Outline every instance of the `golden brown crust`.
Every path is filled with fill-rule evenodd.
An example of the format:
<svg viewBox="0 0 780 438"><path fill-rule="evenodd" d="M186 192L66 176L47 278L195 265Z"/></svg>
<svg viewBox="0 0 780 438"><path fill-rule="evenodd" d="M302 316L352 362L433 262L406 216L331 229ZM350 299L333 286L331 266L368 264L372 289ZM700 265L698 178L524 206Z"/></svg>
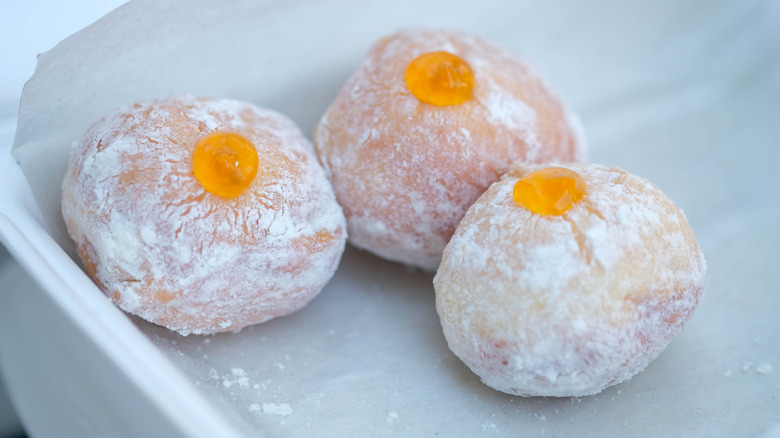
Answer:
<svg viewBox="0 0 780 438"><path fill-rule="evenodd" d="M539 76L518 57L475 37L457 32L405 31L380 40L370 51L362 64L341 90L315 130L315 146L322 162L329 171L338 198L348 219L351 243L386 258L434 270L440 259L442 250L469 205L516 160L527 160L536 162L580 160L584 157L584 145L566 108ZM462 104L443 107L422 103L407 90L404 80L406 67L417 55L434 50L446 50L463 58L471 65L475 76L474 98Z"/></svg>

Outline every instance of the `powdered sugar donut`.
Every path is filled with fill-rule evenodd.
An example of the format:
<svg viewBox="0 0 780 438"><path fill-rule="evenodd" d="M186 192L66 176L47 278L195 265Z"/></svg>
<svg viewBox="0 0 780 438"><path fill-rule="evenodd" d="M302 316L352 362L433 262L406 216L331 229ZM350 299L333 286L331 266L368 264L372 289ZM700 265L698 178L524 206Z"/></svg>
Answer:
<svg viewBox="0 0 780 438"><path fill-rule="evenodd" d="M491 387L513 395L572 396L589 395L626 380L644 369L664 348L689 319L704 289L705 261L683 213L653 185L620 169L588 164L562 165L580 175L587 188L579 201L562 196L564 207L555 214L538 214L515 200L534 202L547 190L531 180L546 166L519 164L490 188L468 211L444 252L443 260L434 281L437 309L450 349ZM532 188L524 194L522 186L515 188L521 179Z"/></svg>
<svg viewBox="0 0 780 438"><path fill-rule="evenodd" d="M373 46L360 66L343 87L315 130L315 146L321 161L328 171L338 199L348 219L351 243L387 259L432 270L437 267L444 247L468 207L517 160L536 162L583 160L584 148L575 120L539 75L519 57L476 37L453 31L408 30L383 39ZM443 99L436 83L426 83L428 79L445 81L452 94ZM434 55L434 59L415 64L426 54Z"/></svg>
<svg viewBox="0 0 780 438"><path fill-rule="evenodd" d="M237 101L192 97L178 97L137 103L107 115L90 128L73 152L69 168L63 183L62 214L87 272L121 309L183 334L231 331L296 311L308 303L333 275L345 246L346 221L311 145L292 122L280 114ZM220 137L225 133L250 141L256 151L256 176L246 181L246 189L232 198L207 192L192 170L195 147L211 134Z"/></svg>

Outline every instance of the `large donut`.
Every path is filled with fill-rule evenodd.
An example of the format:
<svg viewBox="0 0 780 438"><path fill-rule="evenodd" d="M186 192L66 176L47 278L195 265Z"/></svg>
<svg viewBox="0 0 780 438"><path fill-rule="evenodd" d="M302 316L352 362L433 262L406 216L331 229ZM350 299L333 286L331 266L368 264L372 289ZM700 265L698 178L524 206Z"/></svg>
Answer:
<svg viewBox="0 0 780 438"><path fill-rule="evenodd" d="M183 334L202 334L231 331L296 311L308 303L334 274L346 241L346 222L325 174L318 163L312 147L292 121L279 114L237 101L192 97L179 97L137 103L107 115L90 128L73 152L69 168L63 183L62 214L88 274L121 309ZM196 144L208 134L220 131L233 132L246 138L256 147L260 168L246 191L232 199L207 192L193 174L193 154Z"/></svg>
<svg viewBox="0 0 780 438"><path fill-rule="evenodd" d="M704 290L705 260L683 213L655 186L620 169L588 164L562 165L582 176L587 186L585 196L562 215L540 215L513 201L513 189L520 178L546 166L519 164L484 194L468 211L444 252L443 260L434 281L437 309L450 349L490 387L509 393L526 396L579 396L592 394L626 380L644 369L664 348L689 319Z"/></svg>
<svg viewBox="0 0 780 438"><path fill-rule="evenodd" d="M337 197L347 216L351 243L387 259L432 270L438 266L442 251L468 207L516 161L578 161L584 158L584 146L573 118L547 84L522 59L479 38L454 31L426 31L412 30L398 33L377 42L341 90L315 130L315 148L332 181ZM441 106L420 101L409 89L405 81L407 68L417 56L434 51L445 51L464 59L473 71L473 96L463 103Z"/></svg>

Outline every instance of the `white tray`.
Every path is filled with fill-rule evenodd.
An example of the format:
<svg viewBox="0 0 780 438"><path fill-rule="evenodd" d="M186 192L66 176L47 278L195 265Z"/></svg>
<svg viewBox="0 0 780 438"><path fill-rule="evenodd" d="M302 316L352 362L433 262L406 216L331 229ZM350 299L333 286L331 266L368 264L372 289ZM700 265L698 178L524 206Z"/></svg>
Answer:
<svg viewBox="0 0 780 438"><path fill-rule="evenodd" d="M749 436L780 422L780 303L775 272L780 265L780 186L775 167L780 160L780 9L774 2L588 2L489 2L462 4L440 1L361 2L357 1L169 2L131 2L44 54L24 95L15 147L27 177L9 154L10 142L0 144L0 236L41 289L3 288L0 298L0 362L24 422L36 436L477 436ZM709 262L706 297L687 327L647 370L630 381L588 398L516 398L487 388L447 350L434 308L430 274L413 271L348 248L336 277L316 300L301 312L232 334L184 338L121 313L107 300L67 255L73 248L62 233L58 197L63 151L101 112L130 100L186 92L240 98L285 112L308 132L373 39L406 25L457 27L474 32L530 57L583 118L591 146L590 161L619 166L654 182L684 209ZM219 54L244 69L228 74L230 81L214 81L210 71L189 75L217 45L225 48ZM145 53L165 51L166 57L145 57ZM139 40L127 48L128 34Z"/></svg>

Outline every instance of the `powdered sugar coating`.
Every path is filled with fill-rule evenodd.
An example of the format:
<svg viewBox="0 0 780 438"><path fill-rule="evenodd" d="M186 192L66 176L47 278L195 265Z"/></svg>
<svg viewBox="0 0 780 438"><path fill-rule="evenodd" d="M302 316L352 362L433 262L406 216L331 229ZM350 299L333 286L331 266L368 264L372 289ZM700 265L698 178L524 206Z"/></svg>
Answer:
<svg viewBox="0 0 780 438"><path fill-rule="evenodd" d="M315 148L333 183L335 191L348 219L351 243L385 258L432 270L438 266L443 248L469 206L518 159L535 162L580 160L584 158L584 142L568 111L541 78L519 57L473 36L453 31L407 30L378 41L339 93L315 130ZM443 107L422 103L407 90L404 78L409 63L422 53L444 50L462 57L471 65L475 78L473 98L462 104Z"/></svg>
<svg viewBox="0 0 780 438"><path fill-rule="evenodd" d="M706 263L683 213L653 185L621 170L589 164L561 165L580 174L587 183L587 195L562 216L541 216L515 204L511 195L515 184L524 174L549 166L519 164L485 192L467 213L444 252L443 260L434 281L437 308L450 349L491 387L514 395L573 396L589 395L626 380L644 369L665 347L689 319L703 292Z"/></svg>
<svg viewBox="0 0 780 438"><path fill-rule="evenodd" d="M346 221L312 147L292 121L277 113L236 101L186 96L133 104L103 118L90 128L74 151L63 185L62 213L88 273L122 309L185 335L232 331L298 310L315 296L335 272L346 242ZM260 164L257 177L243 194L231 199L207 193L193 175L192 155L198 140L217 130L239 133L252 142L258 153Z"/></svg>

